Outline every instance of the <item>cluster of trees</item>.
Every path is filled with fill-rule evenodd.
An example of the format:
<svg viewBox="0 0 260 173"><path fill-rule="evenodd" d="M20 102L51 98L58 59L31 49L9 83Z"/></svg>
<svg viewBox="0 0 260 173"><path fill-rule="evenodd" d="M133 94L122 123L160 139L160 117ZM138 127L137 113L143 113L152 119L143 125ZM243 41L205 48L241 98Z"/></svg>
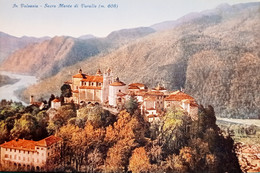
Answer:
<svg viewBox="0 0 260 173"><path fill-rule="evenodd" d="M79 116L73 118L65 125L59 128L55 134L63 138L61 153L51 159L48 170L57 171L102 172L206 172L241 172L239 164L234 149L232 138L228 135L223 135L221 130L216 124L216 120L214 110L211 106L205 108L201 106L199 110L198 119L194 121L184 112L175 108L168 110L164 115L160 122L149 124L139 111L135 101L130 99L125 106L126 110L122 110L116 117L105 111L97 105L92 108L87 107L80 109Z"/></svg>
<svg viewBox="0 0 260 173"><path fill-rule="evenodd" d="M14 139L19 138L30 139L35 140L39 140L43 138L48 136L48 134L46 130L46 128L48 124L48 116L46 112L47 111L40 111L38 107L33 105L25 107L19 102L15 102L3 100L0 103L0 143Z"/></svg>
<svg viewBox="0 0 260 173"><path fill-rule="evenodd" d="M201 106L199 110L198 119L194 121L184 112L176 108L169 109L163 116L160 122L150 123L140 113L137 102L132 97L125 105L126 109L121 111L118 115L113 115L98 105L90 105L80 108L76 115L76 109L74 104L65 105L60 107L52 118L50 119L46 111L41 111L33 106L25 107L18 103L1 101L0 128L0 137L1 143L14 138L21 138L38 140L52 134L60 136L63 140L60 152L50 158L46 168L50 171L97 172L207 172L241 172L236 155L234 151L233 142L232 138L228 135L224 136L221 130L216 124L216 120L214 111L212 107L205 108Z"/></svg>

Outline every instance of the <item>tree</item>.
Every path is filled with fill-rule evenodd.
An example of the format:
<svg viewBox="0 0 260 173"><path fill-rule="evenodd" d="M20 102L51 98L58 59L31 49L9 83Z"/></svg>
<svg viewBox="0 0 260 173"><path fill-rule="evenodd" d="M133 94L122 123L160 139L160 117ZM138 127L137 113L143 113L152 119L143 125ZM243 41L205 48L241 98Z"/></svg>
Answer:
<svg viewBox="0 0 260 173"><path fill-rule="evenodd" d="M72 91L70 85L66 84L65 84L63 86L62 84L61 91L61 97L71 97L72 95Z"/></svg>
<svg viewBox="0 0 260 173"><path fill-rule="evenodd" d="M134 114L135 111L138 110L139 105L137 99L135 97L131 96L130 97L127 101L126 100L125 107L128 113L129 112L131 115Z"/></svg>
<svg viewBox="0 0 260 173"><path fill-rule="evenodd" d="M11 131L11 136L14 138L18 138L33 139L37 136L36 135L35 133L38 127L38 123L35 117L28 113L26 113L22 115L22 116L19 120L15 120L14 128Z"/></svg>
<svg viewBox="0 0 260 173"><path fill-rule="evenodd" d="M192 121L191 119L183 110L175 108L171 108L173 109L168 109L166 113L165 113L158 126L150 126L153 128L151 132L153 136L157 135L155 140L157 140L159 145L163 147L167 154L166 157L170 154L176 153L182 146L187 145L189 137L189 125L190 127Z"/></svg>
<svg viewBox="0 0 260 173"><path fill-rule="evenodd" d="M103 165L104 161L103 158L103 154L96 148L91 152L89 153L87 159L88 157L87 161L88 160L87 162L89 167L89 171L86 172L100 172L101 170L100 166Z"/></svg>
<svg viewBox="0 0 260 173"><path fill-rule="evenodd" d="M48 101L48 106L51 107L51 104L52 100L56 99L55 98L55 95L53 94L52 93Z"/></svg>
<svg viewBox="0 0 260 173"><path fill-rule="evenodd" d="M1 121L0 122L0 142L1 144L4 143L4 142L9 140L9 132L7 126L7 125L3 120Z"/></svg>
<svg viewBox="0 0 260 173"><path fill-rule="evenodd" d="M76 117L76 113L74 108L73 105L64 105L60 107L57 112L54 116L49 122L47 129L49 134L53 134L58 131L59 128L67 124L70 119Z"/></svg>
<svg viewBox="0 0 260 173"><path fill-rule="evenodd" d="M151 163L150 165L149 159L147 155L147 153L144 148L145 147L140 147L133 150L132 155L129 161L129 163L128 170L133 172L134 173L145 172L149 172L149 171L151 167Z"/></svg>
<svg viewBox="0 0 260 173"><path fill-rule="evenodd" d="M127 170L127 166L128 160L130 156L132 148L136 146L134 142L134 139L124 139L120 140L108 150L107 155L105 162L104 172L124 172Z"/></svg>

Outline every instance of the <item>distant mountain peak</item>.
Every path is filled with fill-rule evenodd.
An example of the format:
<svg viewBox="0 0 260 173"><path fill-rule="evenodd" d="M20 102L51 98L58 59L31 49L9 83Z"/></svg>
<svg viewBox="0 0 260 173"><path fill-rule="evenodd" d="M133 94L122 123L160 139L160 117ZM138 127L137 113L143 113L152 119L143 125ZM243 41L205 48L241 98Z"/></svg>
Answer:
<svg viewBox="0 0 260 173"><path fill-rule="evenodd" d="M79 37L78 38L78 39L85 40L89 39L96 38L95 36L91 34L86 34L88 35L83 35Z"/></svg>

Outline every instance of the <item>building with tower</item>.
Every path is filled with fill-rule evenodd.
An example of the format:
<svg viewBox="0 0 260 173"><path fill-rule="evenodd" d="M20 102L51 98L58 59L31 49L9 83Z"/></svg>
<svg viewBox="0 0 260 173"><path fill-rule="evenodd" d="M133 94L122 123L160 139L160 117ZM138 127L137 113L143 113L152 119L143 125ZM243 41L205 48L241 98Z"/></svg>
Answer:
<svg viewBox="0 0 260 173"><path fill-rule="evenodd" d="M160 115L167 109L173 107L178 107L189 113L195 120L198 110L198 106L196 103L195 99L190 96L182 91L170 92L165 88L159 84L156 88L148 89L143 83L134 83L127 85L118 78L114 78L112 71L109 69L102 73L100 69L98 69L95 75L90 75L83 73L82 69L80 69L77 74L72 76L72 80L64 83L70 85L72 90L72 97L63 99L67 102L73 102L77 104L86 103L100 104L104 107L113 108L118 111L130 97L134 97L139 104L140 109L142 114L147 118L149 122L156 121L160 119Z"/></svg>

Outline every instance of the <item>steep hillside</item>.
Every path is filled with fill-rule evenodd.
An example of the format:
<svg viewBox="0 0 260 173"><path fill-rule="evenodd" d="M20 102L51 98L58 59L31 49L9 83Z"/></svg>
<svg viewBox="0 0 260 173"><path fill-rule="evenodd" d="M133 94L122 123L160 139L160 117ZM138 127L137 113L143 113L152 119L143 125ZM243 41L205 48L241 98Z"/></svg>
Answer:
<svg viewBox="0 0 260 173"><path fill-rule="evenodd" d="M122 46L121 48L106 55L93 57L65 69L53 77L45 80L36 85L31 87L23 93L23 97L27 99L30 94L37 95L40 97L47 97L52 93L58 94L63 81L70 79L80 66L84 72L93 73L99 68L104 70L111 67L116 77L118 76L127 83L132 82L141 82L146 83L149 87L154 86L159 82L163 84L167 88L171 90L180 89L182 86L186 91L197 99L199 103L214 106L218 116L249 117L254 118L259 117L260 113L260 109L258 105L260 97L260 87L259 83L260 73L259 63L260 53L260 3L254 3L249 5L245 4L232 6L229 8L236 9L235 12L229 13L226 5L223 12L218 8L218 13L209 13L168 31L154 33L127 45Z"/></svg>
<svg viewBox="0 0 260 173"><path fill-rule="evenodd" d="M38 43L45 40L50 39L47 37L40 38L28 37L20 37L20 38L12 36L2 32L0 32L0 63L3 61L11 54L15 51L19 49L23 48L29 45L34 43Z"/></svg>
<svg viewBox="0 0 260 173"><path fill-rule="evenodd" d="M80 38L78 39L64 36L60 37L55 37L51 39L38 44L30 45L26 47L15 52L4 61L0 66L1 70L12 71L18 73L23 73L37 76L42 78L51 76L57 73L64 67L74 64L87 58L93 56L97 55L101 53L106 53L111 50L119 46L123 45L132 40L134 40L149 34L156 31L149 28L133 28L135 29L130 29L125 32L125 30L117 31L113 32L105 38L94 38L84 39Z"/></svg>

